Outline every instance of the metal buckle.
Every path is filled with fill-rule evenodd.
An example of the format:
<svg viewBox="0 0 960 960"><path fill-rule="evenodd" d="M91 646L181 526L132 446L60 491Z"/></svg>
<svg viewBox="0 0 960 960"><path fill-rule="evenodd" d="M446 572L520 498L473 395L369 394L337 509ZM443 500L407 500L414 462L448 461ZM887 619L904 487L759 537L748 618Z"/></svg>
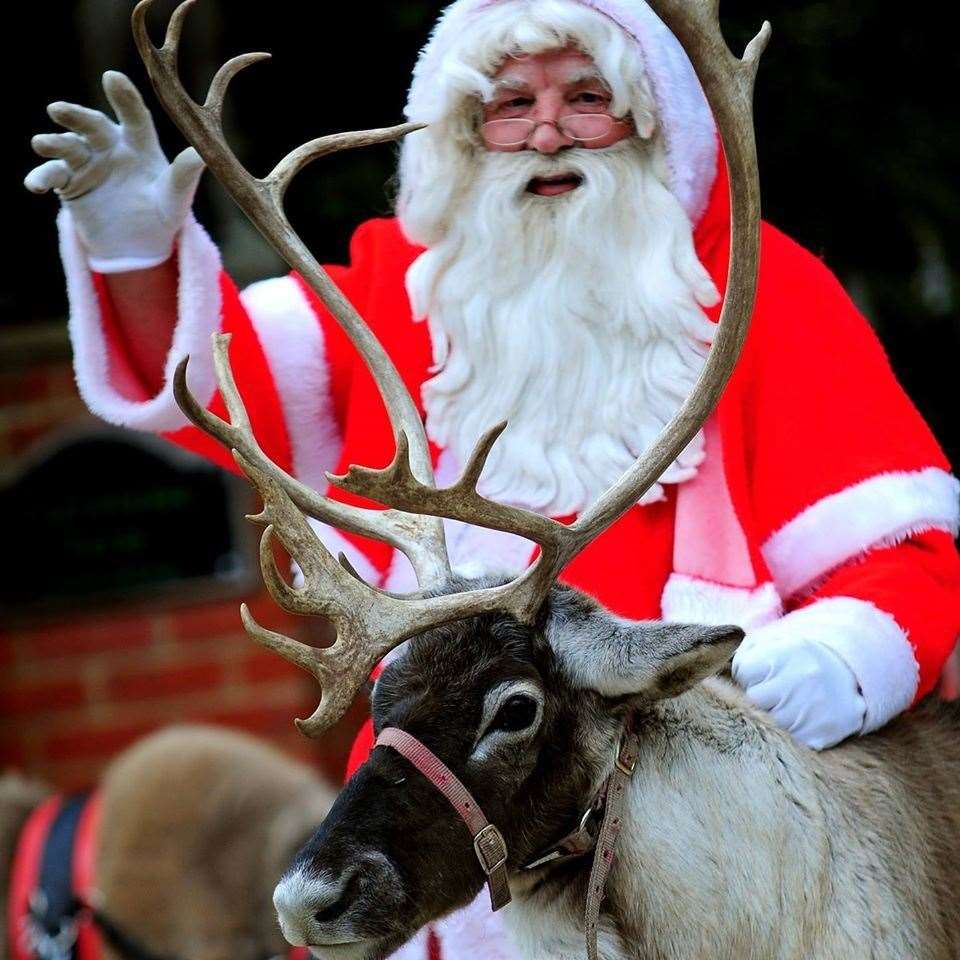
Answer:
<svg viewBox="0 0 960 960"><path fill-rule="evenodd" d="M622 735L615 763L616 768L627 776L632 777L638 761L638 754L629 750L627 742L629 735L626 730Z"/></svg>
<svg viewBox="0 0 960 960"><path fill-rule="evenodd" d="M507 847L503 836L494 824L487 824L474 838L474 847L476 855L487 877L505 865L508 857ZM499 852L499 859L492 863L488 862L488 857L482 846L482 841L492 841L498 845Z"/></svg>

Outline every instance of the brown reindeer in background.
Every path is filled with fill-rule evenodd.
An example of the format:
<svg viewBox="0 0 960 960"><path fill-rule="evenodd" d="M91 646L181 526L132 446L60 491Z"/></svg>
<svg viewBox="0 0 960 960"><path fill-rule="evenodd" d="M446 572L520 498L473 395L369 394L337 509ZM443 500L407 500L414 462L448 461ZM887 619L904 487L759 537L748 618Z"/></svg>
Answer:
<svg viewBox="0 0 960 960"><path fill-rule="evenodd" d="M148 956L189 960L264 960L287 952L271 902L272 889L295 853L327 813L335 793L313 770L250 736L218 728L186 724L163 730L130 747L114 760L100 781L101 827L94 841L96 894L92 903ZM8 934L21 935L22 929L8 932L7 895L14 852L22 826L48 791L15 775L0 776L0 894L5 908L0 913L0 957L8 957ZM106 943L106 956L117 956Z"/></svg>
<svg viewBox="0 0 960 960"><path fill-rule="evenodd" d="M193 421L228 447L264 499L261 564L271 594L287 611L327 616L339 635L330 648L314 649L262 628L242 611L251 637L313 673L322 685L322 702L301 727L314 736L336 721L378 660L406 639L411 641L375 684L373 709L379 747L346 787L315 837L302 849L274 895L282 926L291 942L310 945L318 957L370 959L385 957L425 923L469 902L487 882L497 908L514 898L506 915L522 957L578 957L586 934L590 957L667 958L946 960L960 955L960 715L930 703L872 736L819 755L797 744L727 682L717 678L742 636L740 629L626 622L555 579L566 564L638 500L699 429L730 376L752 311L758 252L759 193L749 100L766 27L738 61L720 37L715 0L649 0L690 54L719 124L731 178L733 240L727 294L713 349L697 387L654 447L570 526L483 498L475 486L502 425L483 436L457 484L436 490L423 426L389 358L289 227L281 205L291 177L312 159L332 150L395 138L415 127L329 137L296 149L262 181L248 175L225 144L219 116L231 76L263 55L240 56L221 68L202 107L188 97L176 77L176 53L187 4L178 8L161 50L146 37L144 0L134 17L138 43L160 97L186 136L262 231L319 294L360 351L377 380L394 428L398 454L386 470L355 468L331 482L388 508L380 512L332 502L283 473L259 448L230 372L227 337L215 341L216 366L229 424L203 410L187 391L185 364L178 373L177 399ZM519 534L540 546L538 561L514 581L457 579L445 554L441 516ZM307 524L305 515L390 543L409 556L421 591L403 598L374 590L328 553ZM304 571L304 587L291 588L274 563L275 537Z"/></svg>

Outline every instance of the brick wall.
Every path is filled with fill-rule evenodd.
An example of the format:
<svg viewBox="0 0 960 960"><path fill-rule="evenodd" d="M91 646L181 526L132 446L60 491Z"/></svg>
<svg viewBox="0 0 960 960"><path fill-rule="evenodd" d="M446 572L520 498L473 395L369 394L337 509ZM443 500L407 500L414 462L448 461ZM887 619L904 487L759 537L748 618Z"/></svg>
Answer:
<svg viewBox="0 0 960 960"><path fill-rule="evenodd" d="M239 625L239 600L247 599L260 623L308 642L321 642L325 636L320 625L282 614L265 594L189 606L127 605L55 619L36 620L20 626L0 625L0 770L13 766L65 790L92 784L110 759L134 741L162 725L188 720L225 724L267 738L289 753L324 768L335 780L340 777L349 743L364 714L363 704L319 744L308 740L295 729L292 718L308 716L319 700L313 678L253 644ZM21 371L0 373L0 457L9 464L53 428L87 416L75 389L69 363L63 359Z"/></svg>

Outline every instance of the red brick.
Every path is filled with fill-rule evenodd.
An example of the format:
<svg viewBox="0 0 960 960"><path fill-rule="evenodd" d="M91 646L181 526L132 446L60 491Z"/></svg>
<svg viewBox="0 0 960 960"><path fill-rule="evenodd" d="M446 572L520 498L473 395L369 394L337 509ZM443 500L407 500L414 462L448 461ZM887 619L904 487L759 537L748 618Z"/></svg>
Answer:
<svg viewBox="0 0 960 960"><path fill-rule="evenodd" d="M242 678L248 682L255 683L268 682L295 677L304 677L308 676L303 671L278 655L267 650L257 649L243 659L240 670Z"/></svg>
<svg viewBox="0 0 960 960"><path fill-rule="evenodd" d="M51 393L51 382L48 370L40 367L0 377L0 406L6 407L36 402L47 398Z"/></svg>
<svg viewBox="0 0 960 960"><path fill-rule="evenodd" d="M239 611L239 602L232 600L225 603L217 603L176 611L172 616L172 629L175 636L183 640L205 639L230 634L242 633L243 629Z"/></svg>
<svg viewBox="0 0 960 960"><path fill-rule="evenodd" d="M187 663L174 666L141 671L117 673L110 677L106 686L108 699L116 701L133 701L177 696L215 688L222 682L224 675L223 664L215 662Z"/></svg>
<svg viewBox="0 0 960 960"><path fill-rule="evenodd" d="M159 722L105 728L92 726L87 728L77 729L65 734L52 735L42 744L42 751L47 760L58 761L112 757L131 744L160 726Z"/></svg>
<svg viewBox="0 0 960 960"><path fill-rule="evenodd" d="M15 769L24 770L28 766L26 745L21 741L12 739L6 740L0 741L0 774L5 769Z"/></svg>
<svg viewBox="0 0 960 960"><path fill-rule="evenodd" d="M256 620L261 626L283 632L296 632L307 621L303 618L294 616L283 611L266 593L247 601L250 610Z"/></svg>
<svg viewBox="0 0 960 960"><path fill-rule="evenodd" d="M78 708L86 702L86 692L83 684L74 680L54 683L23 683L0 690L0 716L12 717L17 716L22 717L32 714L44 714L50 711Z"/></svg>
<svg viewBox="0 0 960 960"><path fill-rule="evenodd" d="M56 623L32 629L26 637L22 652L25 657L47 658L77 656L142 648L150 644L152 637L152 623L145 617L103 619L82 623Z"/></svg>
<svg viewBox="0 0 960 960"><path fill-rule="evenodd" d="M13 663L15 659L14 645L12 639L8 633L0 633L0 671L6 674Z"/></svg>
<svg viewBox="0 0 960 960"><path fill-rule="evenodd" d="M308 716L313 708L300 703L292 703L283 707L226 709L214 712L196 719L208 722L227 726L270 738L280 737L295 729L294 718Z"/></svg>

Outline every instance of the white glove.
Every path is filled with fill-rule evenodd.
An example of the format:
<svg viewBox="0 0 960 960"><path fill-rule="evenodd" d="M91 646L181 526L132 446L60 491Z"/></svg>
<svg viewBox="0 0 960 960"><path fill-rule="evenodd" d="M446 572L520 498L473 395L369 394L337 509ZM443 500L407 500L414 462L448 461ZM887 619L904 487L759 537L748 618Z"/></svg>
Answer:
<svg viewBox="0 0 960 960"><path fill-rule="evenodd" d="M853 671L840 656L828 646L801 636L784 636L782 621L767 628L761 627L747 635L733 658L732 667L733 677L743 688L749 700L769 713L778 724L802 742L816 750L827 748L862 730L867 707ZM773 636L764 634L775 627Z"/></svg>
<svg viewBox="0 0 960 960"><path fill-rule="evenodd" d="M115 123L102 112L59 101L48 106L48 116L70 132L35 136L31 143L36 154L52 159L32 170L25 180L26 189L39 194L55 190L68 209L92 267L97 272L114 273L147 268L163 263L170 257L176 237L187 218L204 165L192 147L182 151L170 165L161 148L151 116L134 84L123 73L108 71L103 78L103 90L120 123Z"/></svg>

